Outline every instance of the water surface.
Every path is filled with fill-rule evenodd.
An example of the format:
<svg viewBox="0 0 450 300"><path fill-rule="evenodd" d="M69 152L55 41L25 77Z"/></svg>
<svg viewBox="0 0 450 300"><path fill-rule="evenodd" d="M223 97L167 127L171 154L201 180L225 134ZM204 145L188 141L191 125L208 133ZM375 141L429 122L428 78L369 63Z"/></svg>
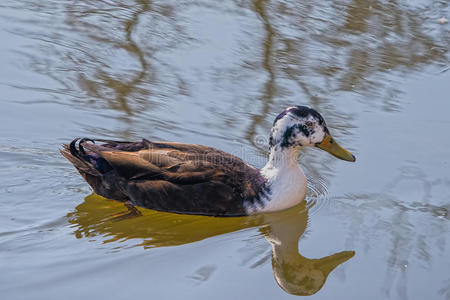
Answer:
<svg viewBox="0 0 450 300"><path fill-rule="evenodd" d="M149 297L160 299L237 298L283 299L307 295L319 299L450 299L450 150L450 78L449 65L450 26L437 20L449 16L448 1L205 1L77 1L61 0L21 1L3 0L0 5L0 119L0 265L0 293L4 299L102 298ZM105 138L170 140L209 145L237 155L261 168L267 159L268 136L273 119L285 106L305 104L321 111L336 139L358 157L355 165L340 161L321 151L304 150L299 161L309 180L308 203L281 213L245 218L215 218L170 214L141 209L142 216L132 215L123 204L95 196L70 164L58 152L59 145L79 136Z"/></svg>

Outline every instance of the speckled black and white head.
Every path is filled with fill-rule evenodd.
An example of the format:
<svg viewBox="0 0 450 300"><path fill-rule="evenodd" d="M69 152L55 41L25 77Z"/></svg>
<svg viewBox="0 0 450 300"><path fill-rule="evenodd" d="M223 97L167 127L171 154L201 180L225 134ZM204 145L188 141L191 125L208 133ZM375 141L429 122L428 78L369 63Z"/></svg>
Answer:
<svg viewBox="0 0 450 300"><path fill-rule="evenodd" d="M260 170L260 174L265 180L264 192L258 195L259 204L249 203L246 207L248 213L277 211L291 207L303 201L306 194L306 178L297 161L299 150L303 147L316 147L326 151L338 158L348 161L355 161L355 157L349 152L340 146L331 136L323 117L316 110L303 106L294 106L286 109L276 117L270 135L270 150L269 159L265 166Z"/></svg>
<svg viewBox="0 0 450 300"><path fill-rule="evenodd" d="M318 112L310 108L303 106L294 106L286 109L276 117L271 131L270 140L270 147L277 146L284 148L291 147L314 146L322 141L328 132L324 119Z"/></svg>
<svg viewBox="0 0 450 300"><path fill-rule="evenodd" d="M305 106L294 106L286 109L275 118L271 132L269 142L271 149L279 150L283 150L287 148L312 147L317 147L328 152L333 155L341 159L349 161L355 161L355 157L337 144L331 136L324 119L316 110Z"/></svg>

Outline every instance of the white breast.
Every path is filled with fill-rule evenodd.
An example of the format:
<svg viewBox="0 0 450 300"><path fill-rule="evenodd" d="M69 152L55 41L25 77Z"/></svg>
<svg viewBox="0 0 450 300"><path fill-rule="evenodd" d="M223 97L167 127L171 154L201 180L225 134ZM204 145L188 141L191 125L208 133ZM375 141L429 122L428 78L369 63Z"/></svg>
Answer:
<svg viewBox="0 0 450 300"><path fill-rule="evenodd" d="M268 185L271 191L262 197L262 206L251 206L247 207L247 212L250 214L265 212L271 212L283 210L295 206L304 200L306 192L306 178L302 170L297 165L286 168L283 169L267 166L261 170L261 174L268 180Z"/></svg>

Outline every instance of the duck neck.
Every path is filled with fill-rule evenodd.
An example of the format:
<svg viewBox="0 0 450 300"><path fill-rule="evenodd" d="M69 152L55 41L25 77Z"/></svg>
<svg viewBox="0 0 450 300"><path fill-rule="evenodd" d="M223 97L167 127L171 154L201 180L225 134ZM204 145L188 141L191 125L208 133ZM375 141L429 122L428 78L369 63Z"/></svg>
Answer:
<svg viewBox="0 0 450 300"><path fill-rule="evenodd" d="M261 175L266 179L268 192L263 202L263 208L257 209L262 212L269 212L282 210L293 206L301 202L304 198L306 191L306 178L299 166L297 161L299 149L292 147L281 147L277 145L272 147L271 146L269 160L263 169L261 169Z"/></svg>
<svg viewBox="0 0 450 300"><path fill-rule="evenodd" d="M266 172L272 173L272 176L284 174L283 173L288 170L298 170L300 169L298 165L297 159L298 159L299 148L291 147L286 147L284 148L278 145L276 145L271 147L269 156L269 160L265 166L262 170Z"/></svg>

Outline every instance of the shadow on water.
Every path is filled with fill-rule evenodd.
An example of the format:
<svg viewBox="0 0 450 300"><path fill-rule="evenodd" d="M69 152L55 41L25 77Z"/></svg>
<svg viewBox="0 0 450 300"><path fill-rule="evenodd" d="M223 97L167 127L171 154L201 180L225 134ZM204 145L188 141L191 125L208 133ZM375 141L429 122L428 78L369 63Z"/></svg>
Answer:
<svg viewBox="0 0 450 300"><path fill-rule="evenodd" d="M291 294L300 295L312 295L319 291L324 284L330 272L338 266L354 256L354 251L346 251L337 253L318 259L312 259L302 256L298 249L298 242L306 229L308 220L308 210L305 203L283 212L236 218L220 218L200 216L183 215L161 212L139 208L139 213L137 214L131 210L125 211L124 205L120 202L108 200L97 195L93 194L85 198L85 202L77 206L75 211L67 215L69 222L75 230L75 237L80 238L87 238L91 239L99 236L105 239L103 243L120 242L133 239L139 240L137 245L146 248L177 246L244 229L256 227L272 246L272 265L275 279L282 289Z"/></svg>

